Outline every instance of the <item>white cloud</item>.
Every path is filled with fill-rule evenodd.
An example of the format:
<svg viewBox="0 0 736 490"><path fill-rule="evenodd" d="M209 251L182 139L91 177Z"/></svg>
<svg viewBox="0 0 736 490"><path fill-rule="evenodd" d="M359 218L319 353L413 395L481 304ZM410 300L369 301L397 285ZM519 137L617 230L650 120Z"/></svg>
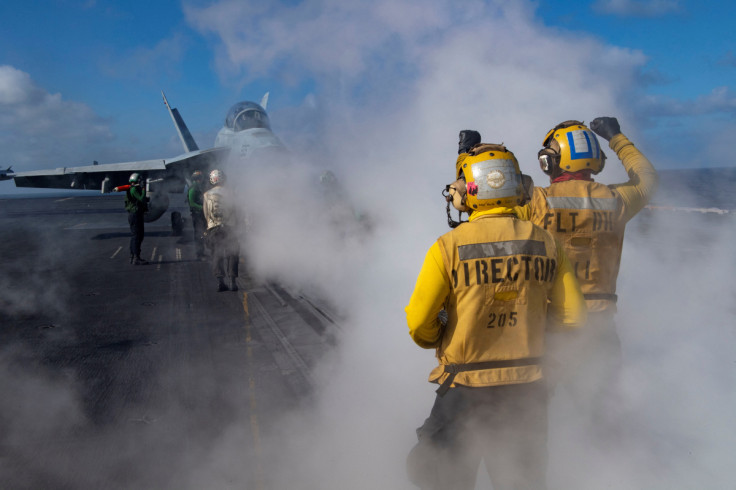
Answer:
<svg viewBox="0 0 736 490"><path fill-rule="evenodd" d="M721 86L713 89L710 93L703 95L691 100L680 100L672 98L651 96L646 99L649 103L645 110L650 114L660 116L692 116L708 114L734 114L736 111L736 95L728 86Z"/></svg>
<svg viewBox="0 0 736 490"><path fill-rule="evenodd" d="M731 166L729 154L730 136L736 131L736 123L733 116L736 112L736 97L730 87L716 87L709 93L687 100L681 100L668 97L651 95L643 97L634 112L642 123L649 126L647 146L654 149L651 160L661 168L686 167L690 168ZM691 151L695 145L699 150Z"/></svg>
<svg viewBox="0 0 736 490"><path fill-rule="evenodd" d="M592 6L595 11L606 14L611 14L621 16L646 17L654 17L661 16L673 13L677 13L681 11L680 0L597 0Z"/></svg>
<svg viewBox="0 0 736 490"><path fill-rule="evenodd" d="M358 2L347 3L334 0L320 0L299 3L289 6L282 2L249 2L225 1L202 8L184 7L188 21L196 28L205 33L213 33L220 41L218 66L223 70L261 75L278 70L285 73L291 70L317 72L332 76L355 77L365 72L370 62L367 58L377 51L383 51L394 37L403 37L403 33L430 32L434 29L447 26L451 18L447 3L435 0L425 5L398 4L384 0L369 4Z"/></svg>
<svg viewBox="0 0 736 490"><path fill-rule="evenodd" d="M60 93L53 94L48 92L34 81L29 74L8 65L1 65L0 70L0 145L3 149L3 165L13 164L15 171L35 169L50 165L54 167L83 164L92 164L90 150L98 148L100 144L109 142L112 138L109 122L94 113L89 106L82 103L64 100Z"/></svg>
<svg viewBox="0 0 736 490"><path fill-rule="evenodd" d="M535 155L539 138L555 123L572 117L589 120L603 112L621 117L631 133L636 133L627 117L630 90L646 60L640 52L603 46L587 34L551 31L535 18L531 2L465 2L459 4L438 0L418 6L410 2L379 1L369 4L313 0L290 6L283 3L221 2L202 9L186 8L187 18L196 29L214 37L222 78L270 76L299 81L313 80L319 91L321 115L332 122L336 132L329 131L336 145L344 144L347 130L356 137L367 130L386 139L401 137L405 144L439 142L436 130L443 130L442 138L451 146L458 130L473 124L492 139L503 139L517 153L527 147L530 155Z"/></svg>

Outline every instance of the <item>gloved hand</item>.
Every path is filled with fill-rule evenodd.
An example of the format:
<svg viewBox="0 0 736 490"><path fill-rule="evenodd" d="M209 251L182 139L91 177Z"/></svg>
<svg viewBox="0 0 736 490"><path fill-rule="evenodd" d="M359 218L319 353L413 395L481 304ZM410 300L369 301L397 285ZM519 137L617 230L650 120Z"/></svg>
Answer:
<svg viewBox="0 0 736 490"><path fill-rule="evenodd" d="M590 122L590 128L597 134L608 141L614 136L621 133L620 126L616 118L612 117L599 117Z"/></svg>
<svg viewBox="0 0 736 490"><path fill-rule="evenodd" d="M118 187L114 187L112 190L112 192L118 192Z"/></svg>
<svg viewBox="0 0 736 490"><path fill-rule="evenodd" d="M474 130L463 130L459 132L458 154L467 153L472 147L481 142L481 137L480 133Z"/></svg>
<svg viewBox="0 0 736 490"><path fill-rule="evenodd" d="M444 309L441 309L437 316L437 320L442 327L446 327L446 326L448 322L448 315L447 311L443 308Z"/></svg>

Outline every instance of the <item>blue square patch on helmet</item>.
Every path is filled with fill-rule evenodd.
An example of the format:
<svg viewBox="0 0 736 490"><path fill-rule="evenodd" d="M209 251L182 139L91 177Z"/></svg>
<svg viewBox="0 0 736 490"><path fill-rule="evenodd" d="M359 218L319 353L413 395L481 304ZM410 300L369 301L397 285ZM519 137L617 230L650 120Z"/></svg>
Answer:
<svg viewBox="0 0 736 490"><path fill-rule="evenodd" d="M570 150L570 159L573 160L594 158L599 160L601 152L599 144L596 137L590 130L584 129L580 129L567 132L567 137Z"/></svg>

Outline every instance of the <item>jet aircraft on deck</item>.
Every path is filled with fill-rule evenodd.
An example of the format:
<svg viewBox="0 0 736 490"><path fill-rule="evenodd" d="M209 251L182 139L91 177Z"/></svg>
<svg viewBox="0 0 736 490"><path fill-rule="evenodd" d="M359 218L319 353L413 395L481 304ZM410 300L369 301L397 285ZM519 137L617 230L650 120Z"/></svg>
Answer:
<svg viewBox="0 0 736 490"><path fill-rule="evenodd" d="M271 130L269 119L265 109L268 99L267 92L259 104L249 101L240 102L232 106L225 119L225 123L216 136L214 147L200 150L177 109L171 108L162 90L163 100L173 120L184 149L184 153L169 159L159 159L119 163L99 164L22 172L14 172L10 167L0 171L0 180L14 180L16 187L71 189L99 189L103 193L111 192L114 187L126 184L131 173L139 172L146 178L150 199L146 221L154 221L161 217L169 207L169 192L182 192L194 170L200 170L206 173L212 168L226 164L243 164L263 156L286 153L286 147Z"/></svg>

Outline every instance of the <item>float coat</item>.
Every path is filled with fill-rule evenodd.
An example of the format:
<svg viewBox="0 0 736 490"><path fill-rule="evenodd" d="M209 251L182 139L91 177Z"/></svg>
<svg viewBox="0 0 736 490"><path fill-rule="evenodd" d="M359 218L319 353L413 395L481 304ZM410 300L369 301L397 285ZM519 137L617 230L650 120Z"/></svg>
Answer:
<svg viewBox="0 0 736 490"><path fill-rule="evenodd" d="M607 185L587 180L571 180L553 183L547 188L535 187L531 202L516 210L522 219L528 219L553 234L562 245L578 278L590 312L616 311L616 282L619 270L626 223L642 209L652 197L657 185L656 171L647 159L624 135L619 133L611 138L609 145L622 162L629 176L629 181L621 184Z"/></svg>
<svg viewBox="0 0 736 490"><path fill-rule="evenodd" d="M477 387L531 382L542 378L540 359L544 352L544 336L550 314L551 324L571 328L583 325L586 317L583 297L573 271L563 251L549 233L530 222L517 219L511 209L501 207L471 214L470 220L442 236L429 250L406 311L410 334L417 344L425 348L436 347L439 364L430 374L429 381L443 383L449 375L445 365L497 362L499 367L458 372L453 379L455 384ZM449 317L444 328L436 317L443 306Z"/></svg>
<svg viewBox="0 0 736 490"><path fill-rule="evenodd" d="M218 186L212 188L203 194L203 210L207 223L207 230L218 226L227 225L233 225L235 222L235 210L233 206L232 195L229 188Z"/></svg>

